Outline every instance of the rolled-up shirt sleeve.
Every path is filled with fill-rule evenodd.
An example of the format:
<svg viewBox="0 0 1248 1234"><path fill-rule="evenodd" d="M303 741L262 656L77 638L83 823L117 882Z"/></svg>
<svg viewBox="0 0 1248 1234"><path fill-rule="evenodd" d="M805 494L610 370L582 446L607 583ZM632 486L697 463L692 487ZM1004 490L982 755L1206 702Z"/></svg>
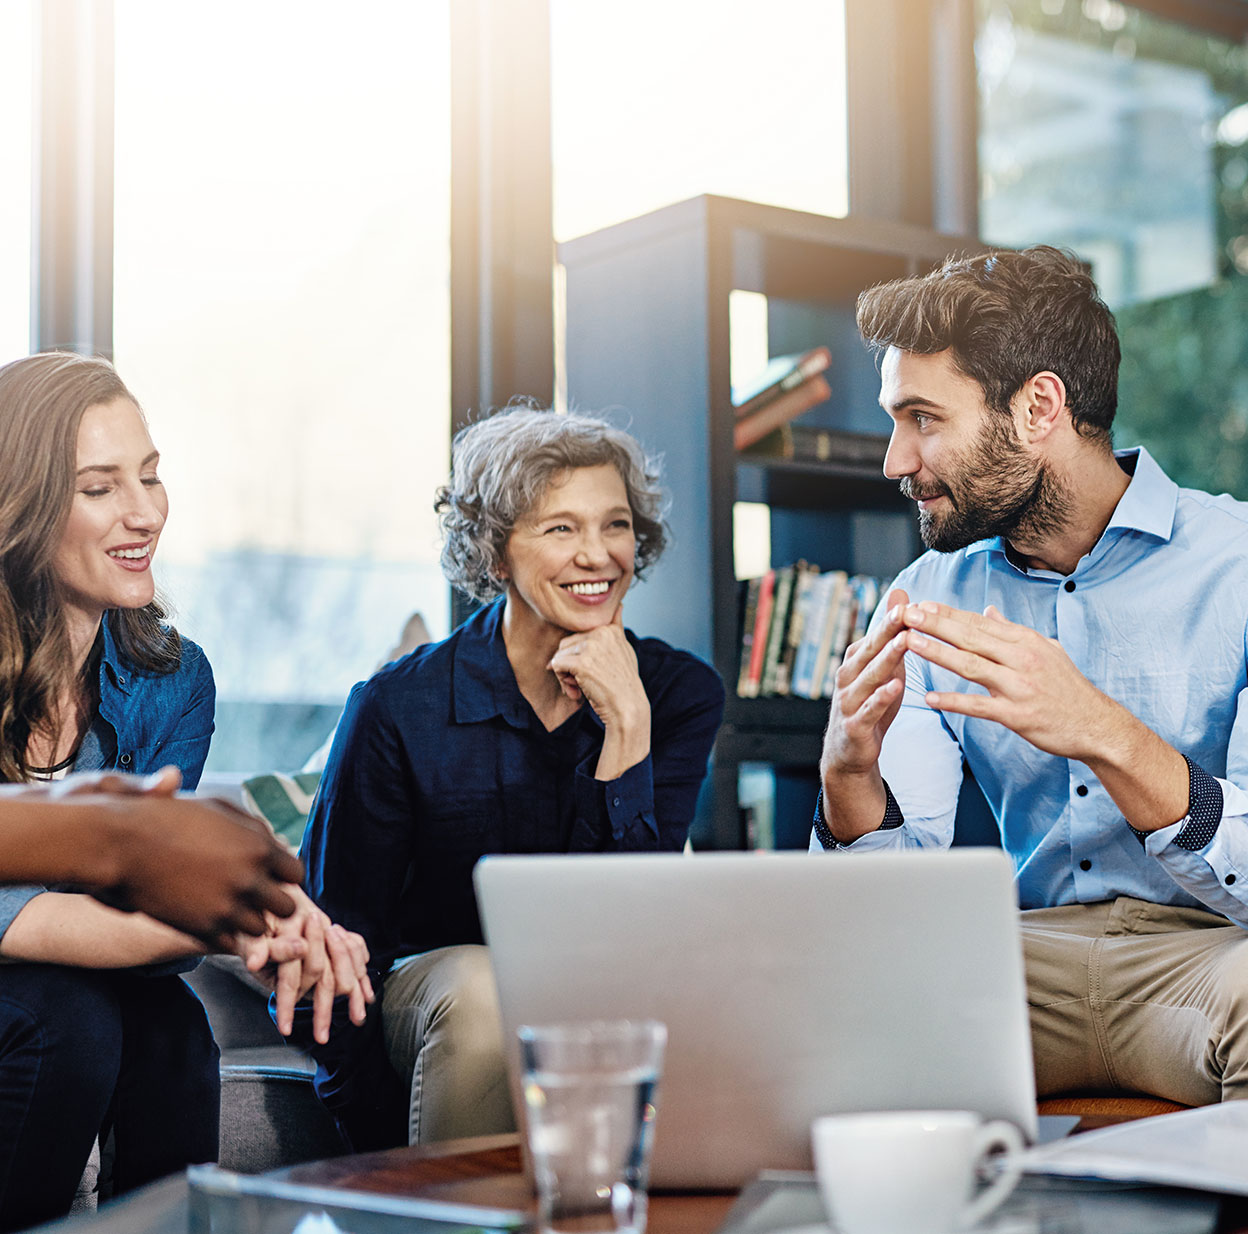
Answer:
<svg viewBox="0 0 1248 1234"><path fill-rule="evenodd" d="M26 885L0 886L0 940L2 940L9 927L20 912L31 900L47 891L46 887L39 885Z"/></svg>
<svg viewBox="0 0 1248 1234"><path fill-rule="evenodd" d="M1189 758L1189 812L1175 823L1148 833L1136 832L1149 856L1154 857L1181 887L1210 908L1248 929L1248 792L1230 780L1212 776Z"/></svg>

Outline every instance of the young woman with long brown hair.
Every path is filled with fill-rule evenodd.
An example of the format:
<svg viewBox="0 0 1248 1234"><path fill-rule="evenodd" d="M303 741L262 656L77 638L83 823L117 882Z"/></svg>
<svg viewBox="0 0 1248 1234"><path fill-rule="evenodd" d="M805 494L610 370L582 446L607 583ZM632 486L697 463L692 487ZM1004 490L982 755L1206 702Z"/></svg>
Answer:
<svg viewBox="0 0 1248 1234"><path fill-rule="evenodd" d="M145 774L176 766L187 789L198 783L212 734L215 691L211 670L201 650L167 624L156 599L150 566L169 510L155 450L140 408L108 362L64 353L47 353L0 367L0 781L48 781L72 771L118 770ZM192 1163L216 1160L219 1096L217 1049L201 1005L179 976L203 949L197 941L141 914L124 914L75 889L0 887L0 1034L0 1230L19 1229L67 1210L95 1138L112 1129L114 1191L127 1190ZM358 1022L368 993L364 949L291 888L305 909L244 946L250 963L287 962L271 979L282 984L288 1002L313 986L326 1023L334 993L347 993Z"/></svg>

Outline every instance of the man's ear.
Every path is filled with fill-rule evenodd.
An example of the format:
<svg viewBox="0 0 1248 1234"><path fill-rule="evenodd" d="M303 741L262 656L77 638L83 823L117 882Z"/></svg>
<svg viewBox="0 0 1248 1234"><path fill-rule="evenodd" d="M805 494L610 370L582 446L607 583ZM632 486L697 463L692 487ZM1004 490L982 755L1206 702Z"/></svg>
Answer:
<svg viewBox="0 0 1248 1234"><path fill-rule="evenodd" d="M1014 401L1019 432L1022 439L1034 444L1046 439L1065 418L1069 420L1069 411L1066 405L1066 389L1061 377L1050 371L1041 371L1023 384Z"/></svg>

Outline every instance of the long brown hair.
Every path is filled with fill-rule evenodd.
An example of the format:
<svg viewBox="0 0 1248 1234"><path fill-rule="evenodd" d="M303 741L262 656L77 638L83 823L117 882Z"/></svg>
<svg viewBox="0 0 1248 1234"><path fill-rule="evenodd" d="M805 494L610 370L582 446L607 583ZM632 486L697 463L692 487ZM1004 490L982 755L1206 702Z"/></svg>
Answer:
<svg viewBox="0 0 1248 1234"><path fill-rule="evenodd" d="M89 682L75 679L69 636L53 563L67 523L75 490L79 425L87 408L125 398L137 404L108 361L60 352L35 354L0 368L0 780L19 781L30 777L25 748L33 732L42 731L59 740L58 701L67 690L89 690ZM105 614L122 654L133 667L163 674L176 670L181 656L177 633L163 624L164 611L154 602L140 609L117 609Z"/></svg>

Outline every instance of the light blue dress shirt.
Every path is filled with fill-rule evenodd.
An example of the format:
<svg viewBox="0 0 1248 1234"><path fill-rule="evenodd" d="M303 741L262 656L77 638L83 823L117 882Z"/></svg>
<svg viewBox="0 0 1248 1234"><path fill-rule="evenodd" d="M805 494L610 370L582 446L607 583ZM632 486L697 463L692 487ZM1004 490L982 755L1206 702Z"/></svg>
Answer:
<svg viewBox="0 0 1248 1234"><path fill-rule="evenodd" d="M1142 448L1116 455L1132 478L1103 535L1070 576L1019 567L1007 556L1002 539L984 540L952 554L927 552L895 580L914 602L930 600L978 613L992 603L1009 619L1057 640L1084 675L1197 765L1192 781L1200 783L1187 817L1140 840L1086 765L1044 753L997 723L931 710L924 693L983 690L908 652L903 704L883 743L880 766L905 821L862 837L842 851L943 847L950 843L965 757L1001 829L1003 846L1014 860L1021 908L1034 908L1131 896L1155 903L1208 907L1248 927L1248 503L1177 487ZM1213 826L1197 826L1212 811Z"/></svg>

